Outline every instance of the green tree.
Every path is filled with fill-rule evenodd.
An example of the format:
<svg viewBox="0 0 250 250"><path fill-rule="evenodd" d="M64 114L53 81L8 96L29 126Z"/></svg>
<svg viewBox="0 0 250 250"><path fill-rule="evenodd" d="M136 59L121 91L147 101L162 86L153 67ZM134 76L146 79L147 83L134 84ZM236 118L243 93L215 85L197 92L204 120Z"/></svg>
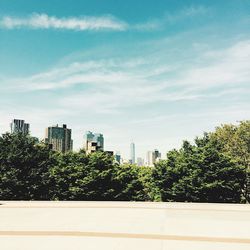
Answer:
<svg viewBox="0 0 250 250"><path fill-rule="evenodd" d="M145 201L150 200L149 187L147 186L149 173L145 168L130 164L126 164L122 165L116 165L114 169L113 182L115 194L114 192L114 200L129 201Z"/></svg>
<svg viewBox="0 0 250 250"><path fill-rule="evenodd" d="M134 200L149 200L149 198L144 187L143 176L144 176L141 172L142 169L134 165L118 165L111 156L105 153L98 152L87 155L83 152L75 153L70 152L66 154L57 154L57 162L55 166L50 169L50 177L53 188L51 191L51 197L55 200L128 200L126 201Z"/></svg>
<svg viewBox="0 0 250 250"><path fill-rule="evenodd" d="M74 153L71 152L63 155L58 153L57 157L57 163L54 167L50 169L50 179L53 184L54 188L51 192L52 199L59 200L112 200L113 195L112 182L114 163L113 158L106 153L98 152L88 155L87 156L84 152Z"/></svg>
<svg viewBox="0 0 250 250"><path fill-rule="evenodd" d="M222 152L229 155L235 159L241 165L245 166L246 170L246 178L244 190L245 190L244 195L245 199L250 203L250 121L249 120L245 121L241 121L238 125L226 124L216 128L215 132L211 133L211 136L219 141L222 147Z"/></svg>
<svg viewBox="0 0 250 250"><path fill-rule="evenodd" d="M5 200L45 200L49 199L49 168L53 163L52 153L46 145L37 143L36 139L29 136L25 136L21 134L11 134L7 133L0 137L0 199Z"/></svg>
<svg viewBox="0 0 250 250"><path fill-rule="evenodd" d="M170 151L167 155L167 160L157 163L153 172L153 176L156 187L163 201L175 201L208 202L224 202L237 203L241 201L242 197L242 192L245 181L245 167L240 165L229 156L221 152L221 147L219 142L211 138L208 134L204 134L204 137L195 139L195 145L191 145L190 143L185 141L181 149Z"/></svg>
<svg viewBox="0 0 250 250"><path fill-rule="evenodd" d="M62 154L51 151L47 145L39 142L34 138L20 134L5 134L0 137L0 200L99 200L142 201L180 201L203 202L228 202L233 203L244 202L247 197L247 176L250 166L250 121L245 121L237 125L226 125L216 128L215 132L204 134L201 138L196 138L194 145L185 140L181 149L169 151L166 159L159 162L152 168L126 164L118 165L110 155L104 152L98 152L87 155L84 151Z"/></svg>

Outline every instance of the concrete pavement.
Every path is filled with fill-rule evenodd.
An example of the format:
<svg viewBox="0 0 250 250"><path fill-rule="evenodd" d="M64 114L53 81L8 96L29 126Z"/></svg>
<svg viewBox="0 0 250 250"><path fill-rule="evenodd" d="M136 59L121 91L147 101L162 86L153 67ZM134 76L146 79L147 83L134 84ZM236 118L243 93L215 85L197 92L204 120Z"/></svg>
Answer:
<svg viewBox="0 0 250 250"><path fill-rule="evenodd" d="M250 250L250 205L204 204L176 203L155 203L115 202L16 202L0 201L0 237L0 250L38 250L42 249L65 250L86 250L90 249L127 250L139 249L166 250L189 249L196 250Z"/></svg>

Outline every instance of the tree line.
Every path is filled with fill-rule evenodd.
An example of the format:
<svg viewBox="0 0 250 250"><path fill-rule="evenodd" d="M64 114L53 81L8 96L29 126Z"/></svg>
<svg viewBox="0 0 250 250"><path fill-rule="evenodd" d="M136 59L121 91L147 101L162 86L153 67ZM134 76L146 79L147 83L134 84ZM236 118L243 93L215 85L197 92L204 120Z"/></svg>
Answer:
<svg viewBox="0 0 250 250"><path fill-rule="evenodd" d="M206 133L196 138L193 143L184 140L180 149L174 149L168 152L165 160L161 160L152 167L140 167L136 165L126 164L120 165L115 162L112 156L104 152L98 152L87 155L84 150L63 154L52 151L46 143L38 142L35 138L18 134L11 134L7 133L0 136L0 200L84 200L89 201L93 200L104 201L158 201L199 202L211 202L244 203L249 202L250 184L249 178L250 172L250 121L243 121L236 125L228 124L216 128L214 132Z"/></svg>

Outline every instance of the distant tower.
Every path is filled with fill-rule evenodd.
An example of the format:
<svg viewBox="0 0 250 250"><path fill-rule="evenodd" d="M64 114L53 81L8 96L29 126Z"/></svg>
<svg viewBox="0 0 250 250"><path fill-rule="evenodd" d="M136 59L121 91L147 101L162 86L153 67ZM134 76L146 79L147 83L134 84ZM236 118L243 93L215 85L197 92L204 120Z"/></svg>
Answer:
<svg viewBox="0 0 250 250"><path fill-rule="evenodd" d="M135 145L133 141L130 145L130 159L132 164L135 164Z"/></svg>
<svg viewBox="0 0 250 250"><path fill-rule="evenodd" d="M28 136L29 132L30 125L23 120L15 119L13 119L10 125L11 129L11 133L21 133Z"/></svg>
<svg viewBox="0 0 250 250"><path fill-rule="evenodd" d="M49 126L46 130L45 142L46 142L51 145L52 150L60 152L65 153L69 151L72 151L73 147L73 141L71 138L71 133L72 135L71 129L69 129L68 130L67 125L64 124L62 127L59 127L58 125L50 127Z"/></svg>
<svg viewBox="0 0 250 250"><path fill-rule="evenodd" d="M148 151L146 157L146 162L147 166L153 166L153 152L152 151Z"/></svg>
<svg viewBox="0 0 250 250"><path fill-rule="evenodd" d="M104 151L104 139L103 134L97 133L92 133L91 131L87 131L85 134L84 139L85 139L84 146L85 149L87 154L89 154L98 151Z"/></svg>
<svg viewBox="0 0 250 250"><path fill-rule="evenodd" d="M161 154L158 149L155 149L153 152L153 161L154 163L159 162L159 161L161 158Z"/></svg>
<svg viewBox="0 0 250 250"><path fill-rule="evenodd" d="M115 161L119 164L121 163L121 155L119 151L117 151L114 156L115 157Z"/></svg>
<svg viewBox="0 0 250 250"><path fill-rule="evenodd" d="M146 158L147 164L147 166L154 166L154 164L158 162L161 158L161 152L160 154L159 150L155 149L154 151L148 151L147 154Z"/></svg>

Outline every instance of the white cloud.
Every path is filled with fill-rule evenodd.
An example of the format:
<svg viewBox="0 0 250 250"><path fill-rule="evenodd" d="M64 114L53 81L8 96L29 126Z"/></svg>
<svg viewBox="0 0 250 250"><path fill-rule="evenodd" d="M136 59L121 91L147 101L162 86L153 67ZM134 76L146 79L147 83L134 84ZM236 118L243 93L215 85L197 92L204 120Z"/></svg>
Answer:
<svg viewBox="0 0 250 250"><path fill-rule="evenodd" d="M207 14L209 11L210 10L206 7L201 5L196 6L192 5L180 11L180 16L188 17L192 17L194 16Z"/></svg>
<svg viewBox="0 0 250 250"><path fill-rule="evenodd" d="M166 13L165 20L171 23L177 22L188 18L192 18L194 17L207 15L211 10L208 8L204 6L200 5L193 5L186 7L179 11L174 13Z"/></svg>
<svg viewBox="0 0 250 250"><path fill-rule="evenodd" d="M170 24L174 24L181 21L199 16L204 16L211 12L209 8L200 5L196 6L195 5L191 5L179 11L170 13L166 12L162 17L158 18L154 18L142 23L135 24L132 28L139 31L148 31L159 30L165 27L165 26L169 26Z"/></svg>
<svg viewBox="0 0 250 250"><path fill-rule="evenodd" d="M179 66L171 65L167 62L164 62L165 58L161 49L159 53L142 58L126 59L114 59L79 62L74 62L64 67L54 69L27 78L9 79L1 89L24 92L47 90L56 90L69 89L78 85L87 87L77 93L69 94L59 102L69 104L73 107L79 107L87 109L91 106L93 110L101 112L116 112L121 108L159 102L173 102L183 100L192 100L204 97L204 90L227 86L227 92L223 91L223 95L237 91L236 85L249 83L250 75L250 41L247 40L239 42L228 48L217 50L206 50L194 57L188 65L183 65L179 63ZM199 58L198 63L195 58Z"/></svg>
<svg viewBox="0 0 250 250"><path fill-rule="evenodd" d="M106 16L96 17L88 16L76 18L77 17L65 18L58 18L53 16L49 16L46 14L39 14L35 13L28 17L23 18L7 16L3 17L0 21L0 27L10 29L20 28L43 29L61 29L81 31L88 30L110 30L123 31L127 29L127 25L124 21L119 20L112 16Z"/></svg>
<svg viewBox="0 0 250 250"><path fill-rule="evenodd" d="M91 30L95 31L102 30L106 30L123 31L127 30L148 31L158 30L162 28L171 23L177 22L187 18L191 18L200 15L204 15L208 13L208 9L203 6L189 6L177 12L172 14L166 13L163 17L151 19L141 23L130 24L115 17L110 15L98 16L67 17L60 17L50 16L45 13L34 13L26 17L4 16L0 19L0 28L11 29L23 28L36 29L60 29L80 31Z"/></svg>
<svg viewBox="0 0 250 250"><path fill-rule="evenodd" d="M0 116L6 119L6 113L26 119L35 129L36 134L43 133L45 127L56 122L60 123L65 122L73 129L76 148L82 145L82 137L85 130L89 129L104 132L108 149L119 149L123 152L128 148L130 137L142 144L140 152L160 144L160 150L163 151L181 143L181 139L190 138L200 134L204 130L209 130L221 122L233 122L247 117L249 104L243 99L242 103L229 99L224 109L219 102L215 112L213 104L217 100L226 99L235 95L247 97L247 84L250 78L250 40L236 42L232 45L222 48L215 49L209 46L193 47L188 43L189 51L175 41L171 45L163 39L159 43L139 44L143 51L134 57L130 55L117 58L117 53L101 59L79 61L75 59L63 66L58 66L45 72L28 77L16 79L1 79L0 91L9 91L9 96L38 96L43 92L42 101L34 104L41 107L29 107L30 103L22 104L15 110L6 105ZM175 110L175 106L182 106L181 110L186 110L186 106L193 106L187 111ZM212 102L206 108L201 105L208 100ZM173 45L177 46L181 53L173 49Z"/></svg>
<svg viewBox="0 0 250 250"><path fill-rule="evenodd" d="M187 85L191 87L195 87L201 89L206 89L221 86L234 87L240 84L249 83L250 75L250 40L244 40L246 41L241 41L228 48L209 51L205 51L200 57L201 65L194 64L194 66L188 69L184 72L182 78L181 76L175 83L182 85Z"/></svg>
<svg viewBox="0 0 250 250"><path fill-rule="evenodd" d="M31 76L26 78L10 79L6 85L2 89L25 92L30 91L49 90L53 90L73 87L78 84L84 85L85 84L94 85L98 85L100 86L104 84L121 84L126 83L132 80L132 79L129 73L117 70L111 70L110 67L112 68L112 62L111 65L107 62L103 61L98 61L94 62L92 61L84 63L73 63L65 67L57 68L52 70Z"/></svg>

